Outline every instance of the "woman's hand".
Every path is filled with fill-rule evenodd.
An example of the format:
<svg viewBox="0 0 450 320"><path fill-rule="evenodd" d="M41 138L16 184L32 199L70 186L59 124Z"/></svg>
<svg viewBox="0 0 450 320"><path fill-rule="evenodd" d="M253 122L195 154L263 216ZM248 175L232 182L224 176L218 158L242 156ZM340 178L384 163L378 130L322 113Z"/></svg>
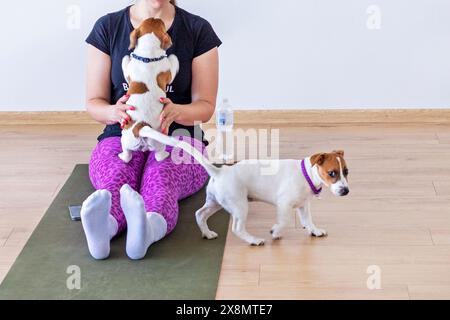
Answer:
<svg viewBox="0 0 450 320"><path fill-rule="evenodd" d="M130 116L126 113L126 111L131 110L135 110L135 107L126 104L130 96L129 95L125 95L117 101L116 105L114 105L110 106L110 115L109 120L107 124L113 124L120 123L122 130L124 126L128 124L131 120Z"/></svg>
<svg viewBox="0 0 450 320"><path fill-rule="evenodd" d="M167 134L171 124L176 121L181 117L183 108L179 105L173 103L170 99L166 98L160 98L160 102L164 104L164 106L160 116L161 127L161 131L166 134Z"/></svg>

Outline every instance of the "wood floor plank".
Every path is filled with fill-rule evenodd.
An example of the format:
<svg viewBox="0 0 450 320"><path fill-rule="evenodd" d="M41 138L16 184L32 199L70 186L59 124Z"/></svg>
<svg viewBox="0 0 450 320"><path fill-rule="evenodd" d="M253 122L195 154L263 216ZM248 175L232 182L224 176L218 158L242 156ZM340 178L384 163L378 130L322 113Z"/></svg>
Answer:
<svg viewBox="0 0 450 320"><path fill-rule="evenodd" d="M4 244L4 247L23 247L26 243L31 235L33 230L30 230L30 228L14 228L8 238Z"/></svg>
<svg viewBox="0 0 450 320"><path fill-rule="evenodd" d="M434 180L433 183L435 190L436 194L439 196L450 196L450 179L448 180Z"/></svg>
<svg viewBox="0 0 450 320"><path fill-rule="evenodd" d="M259 285L259 280L260 270L259 266L254 266L245 264L239 265L227 264L229 265L223 265L219 281L219 285L230 286L255 286Z"/></svg>
<svg viewBox="0 0 450 320"><path fill-rule="evenodd" d="M448 131L444 132L441 130L437 130L437 134L438 140L440 144L450 144L450 132Z"/></svg>
<svg viewBox="0 0 450 320"><path fill-rule="evenodd" d="M302 265L290 266L277 264L275 265L261 265L260 285L276 286L274 285L300 287L304 286L308 287L312 286L317 287L339 287L344 288L348 286L363 289L367 289L367 281L370 275L367 270L369 266L361 264L345 265ZM380 268L380 273L381 287L385 286L389 287L406 285L450 285L450 270L446 265L408 264L382 264L377 266Z"/></svg>
<svg viewBox="0 0 450 320"><path fill-rule="evenodd" d="M379 245L388 246L392 245L415 246L415 245L422 246L432 246L433 242L431 238L430 232L427 228L419 227L389 226L380 226L376 227L368 226L345 226L327 225L326 229L328 233L328 237L319 238L311 237L305 230L299 229L287 229L282 239L278 241L272 240L269 233L272 223L263 228L255 228L251 226L247 228L250 233L257 237L265 238L267 241L266 245L281 246L287 244L300 246L305 245L328 246L341 245L343 246L355 244L362 246L372 246ZM228 245L243 246L249 245L236 236L229 239ZM317 226L325 228L326 226L317 224Z"/></svg>
<svg viewBox="0 0 450 320"><path fill-rule="evenodd" d="M0 246L0 267L11 266L12 264L16 259L23 247L17 247L11 246L7 247L3 246Z"/></svg>
<svg viewBox="0 0 450 320"><path fill-rule="evenodd" d="M442 211L450 202L450 197L441 196L441 197L432 196L424 198L422 197L415 198L399 197L393 198L373 197L365 199L360 198L356 199L352 198L352 195L344 199L333 196L327 192L323 192L322 199L318 200L312 201L313 212L319 211L332 212L347 212L355 210L369 212L385 212L385 213L422 211L424 212L424 221L428 220L427 212L435 212Z"/></svg>
<svg viewBox="0 0 450 320"><path fill-rule="evenodd" d="M3 247L11 234L13 231L13 229L11 228L6 228L2 227L4 228L0 228L0 247Z"/></svg>
<svg viewBox="0 0 450 320"><path fill-rule="evenodd" d="M259 286L222 286L219 291L216 298L220 300L307 300L382 300L386 299L393 300L405 300L409 299L409 295L407 287L402 286L398 287L383 288L380 290L372 290L348 287L324 287L320 288L316 287L291 287L261 285Z"/></svg>
<svg viewBox="0 0 450 320"><path fill-rule="evenodd" d="M442 224L440 228L439 227L435 228L431 228L430 232L432 237L433 243L438 246L443 245L450 245L450 228L448 227L444 229L444 226L447 224Z"/></svg>
<svg viewBox="0 0 450 320"><path fill-rule="evenodd" d="M224 266L233 265L238 262L247 267L255 267L269 262L273 265L358 265L403 265L407 264L420 265L440 265L447 266L450 262L450 245L434 246L400 246L396 245L388 246L366 246L362 247L356 244L344 246L340 245L317 246L313 243L308 245L298 245L290 243L286 243L282 245L254 248L247 246L229 246L223 261Z"/></svg>
<svg viewBox="0 0 450 320"><path fill-rule="evenodd" d="M411 285L407 287L412 300L450 300L450 285Z"/></svg>

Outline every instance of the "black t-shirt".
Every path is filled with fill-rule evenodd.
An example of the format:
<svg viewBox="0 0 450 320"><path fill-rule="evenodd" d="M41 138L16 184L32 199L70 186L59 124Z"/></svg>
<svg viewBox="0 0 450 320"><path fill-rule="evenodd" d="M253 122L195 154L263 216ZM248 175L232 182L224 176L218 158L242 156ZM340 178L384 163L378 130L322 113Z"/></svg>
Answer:
<svg viewBox="0 0 450 320"><path fill-rule="evenodd" d="M172 84L167 87L167 95L175 104L190 104L192 100L191 92L192 74L192 63L193 59L221 45L221 41L207 21L180 8L176 7L175 17L173 23L168 32L172 39L173 46L167 50L167 55L174 54L178 57L180 64L180 70ZM127 86L121 66L123 57L132 53L128 49L130 42L130 33L134 30L130 18L130 6L122 10L105 15L98 20L85 41L111 57L111 92L110 103L114 104L127 92ZM203 132L197 127L195 131L193 126L184 126L174 122L169 129L170 136L178 129L187 129L190 135L203 142ZM119 124L107 125L103 133L98 137L98 141L113 136L121 136L121 129Z"/></svg>

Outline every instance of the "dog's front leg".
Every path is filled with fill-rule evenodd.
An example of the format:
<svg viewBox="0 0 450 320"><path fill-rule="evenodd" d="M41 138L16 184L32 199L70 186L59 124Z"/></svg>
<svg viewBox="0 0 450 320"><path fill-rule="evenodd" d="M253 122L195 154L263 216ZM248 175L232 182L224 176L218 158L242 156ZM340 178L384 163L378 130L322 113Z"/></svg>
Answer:
<svg viewBox="0 0 450 320"><path fill-rule="evenodd" d="M128 84L130 81L128 71L128 66L131 60L130 56L126 55L122 60L122 70L124 77Z"/></svg>
<svg viewBox="0 0 450 320"><path fill-rule="evenodd" d="M300 221L302 225L310 234L311 235L317 237L322 237L327 235L327 231L316 227L312 220L312 217L310 209L310 203L308 200L304 205L304 206L297 209L298 214Z"/></svg>
<svg viewBox="0 0 450 320"><path fill-rule="evenodd" d="M170 61L170 66L171 80L169 84L171 84L175 78L179 70L179 62L178 58L174 55L173 54L168 57L169 63Z"/></svg>
<svg viewBox="0 0 450 320"><path fill-rule="evenodd" d="M155 150L155 158L158 162L162 161L171 155L166 151L166 146L163 144L157 141L153 141L153 145Z"/></svg>
<svg viewBox="0 0 450 320"><path fill-rule="evenodd" d="M123 162L128 163L131 161L132 157L132 153L130 149L129 150L130 140L130 134L131 130L123 130L121 139L122 153L121 152L118 156Z"/></svg>
<svg viewBox="0 0 450 320"><path fill-rule="evenodd" d="M125 163L129 163L131 161L132 157L132 152L131 154L130 150L122 150L124 151L117 156Z"/></svg>

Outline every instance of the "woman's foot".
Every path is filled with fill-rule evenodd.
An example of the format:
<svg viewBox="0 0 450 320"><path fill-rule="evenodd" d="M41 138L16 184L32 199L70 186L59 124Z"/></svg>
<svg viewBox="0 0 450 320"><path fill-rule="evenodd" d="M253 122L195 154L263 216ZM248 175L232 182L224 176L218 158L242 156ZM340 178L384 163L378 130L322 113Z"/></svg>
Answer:
<svg viewBox="0 0 450 320"><path fill-rule="evenodd" d="M88 197L83 203L81 211L81 220L86 237L90 253L94 258L99 260L108 258L110 252L110 239L117 233L118 227L116 219L110 215L111 201L111 195L109 191L105 190L98 190Z"/></svg>
<svg viewBox="0 0 450 320"><path fill-rule="evenodd" d="M126 250L128 257L134 260L142 259L145 255L150 245L164 237L167 231L167 224L164 218L159 213L148 213L147 214L142 196L132 189L129 185L125 184L120 190L121 198L121 205L127 221L127 233Z"/></svg>

